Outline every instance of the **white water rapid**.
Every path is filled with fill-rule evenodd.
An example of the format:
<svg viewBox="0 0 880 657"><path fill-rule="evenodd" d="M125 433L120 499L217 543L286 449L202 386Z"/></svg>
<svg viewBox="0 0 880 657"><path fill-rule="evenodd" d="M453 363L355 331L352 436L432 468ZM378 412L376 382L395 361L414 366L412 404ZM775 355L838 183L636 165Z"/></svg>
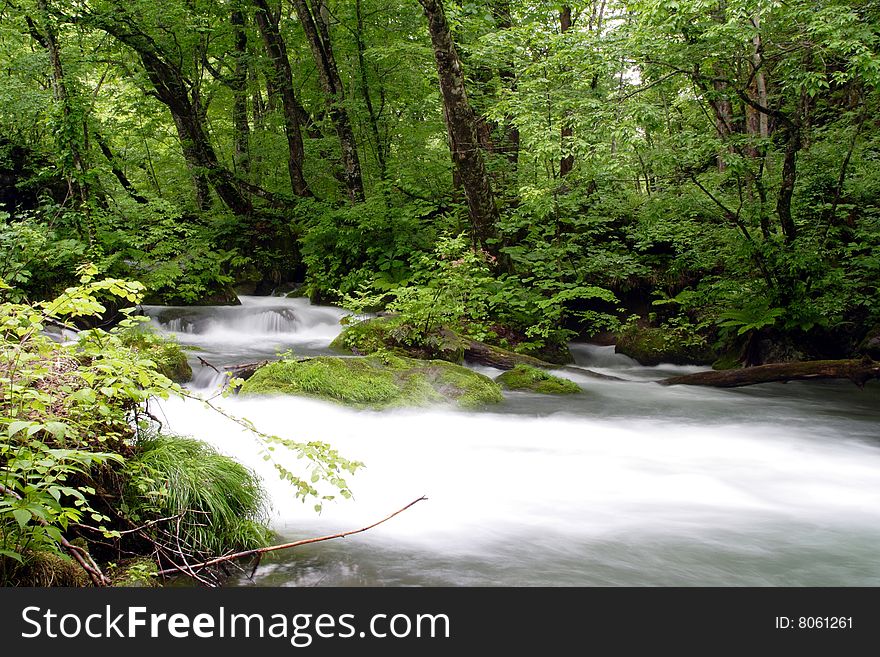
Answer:
<svg viewBox="0 0 880 657"><path fill-rule="evenodd" d="M506 392L503 405L473 413L441 408L381 412L353 410L329 403L290 397L220 400L225 410L253 421L261 430L301 441L326 440L348 458L364 461L367 467L348 479L356 498L327 504L321 516L299 501L257 454L254 440L235 424L195 402L174 400L161 405L169 429L201 438L261 473L274 503L272 525L285 541L358 528L376 521L424 493L429 499L365 534L282 553L263 561L253 580L258 585L449 585L880 586L880 389L875 382L861 391L848 382L770 384L735 390L658 386L650 380L697 368L644 367L604 346L572 345L578 365L627 379L613 382L564 371L584 389L582 395L558 397ZM191 387L207 392L218 382L213 370L198 365L196 355L218 365L257 360L291 348L297 354L325 353L344 313L337 309L310 306L305 299L245 298L239 308L147 308L156 326L201 349L192 353L196 375Z"/></svg>

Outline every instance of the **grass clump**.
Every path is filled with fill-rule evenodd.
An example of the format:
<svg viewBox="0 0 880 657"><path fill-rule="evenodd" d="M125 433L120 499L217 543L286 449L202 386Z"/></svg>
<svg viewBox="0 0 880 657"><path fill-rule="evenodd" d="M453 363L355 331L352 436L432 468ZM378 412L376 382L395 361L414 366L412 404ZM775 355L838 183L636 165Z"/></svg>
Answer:
<svg viewBox="0 0 880 657"><path fill-rule="evenodd" d="M241 464L197 440L175 436L159 435L139 442L137 454L126 462L123 475L128 484L124 492L122 504L129 518L136 522L144 523L160 518L179 517L180 521L157 523L154 539L158 544L167 543L170 533L193 553L195 559L212 557L234 551L251 549L267 545L271 534L265 525L267 499L257 475Z"/></svg>
<svg viewBox="0 0 880 657"><path fill-rule="evenodd" d="M575 382L552 375L543 370L526 365L517 365L512 369L498 376L495 381L505 389L516 390L525 390L543 394L573 394L581 392L581 388Z"/></svg>
<svg viewBox="0 0 880 657"><path fill-rule="evenodd" d="M279 361L262 367L242 385L241 394L285 394L309 396L357 407L382 408L426 405L436 403L450 402L466 408L500 402L503 398L499 387L489 378L455 364L438 360L426 361L386 353L362 358L319 357L298 361Z"/></svg>

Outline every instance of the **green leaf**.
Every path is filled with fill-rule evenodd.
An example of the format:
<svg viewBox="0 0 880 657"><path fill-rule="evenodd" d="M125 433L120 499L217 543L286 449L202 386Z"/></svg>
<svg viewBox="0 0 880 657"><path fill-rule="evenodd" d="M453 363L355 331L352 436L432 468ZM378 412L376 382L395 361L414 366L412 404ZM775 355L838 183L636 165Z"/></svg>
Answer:
<svg viewBox="0 0 880 657"><path fill-rule="evenodd" d="M30 427L33 423L29 421L15 421L10 423L7 430L8 435L11 437L22 431L24 429Z"/></svg>
<svg viewBox="0 0 880 657"><path fill-rule="evenodd" d="M31 514L28 510L24 509L15 509L11 512L19 526L22 528L26 527L31 518Z"/></svg>
<svg viewBox="0 0 880 657"><path fill-rule="evenodd" d="M11 550L0 548L0 556L7 557L24 564L23 560L22 555L17 552Z"/></svg>

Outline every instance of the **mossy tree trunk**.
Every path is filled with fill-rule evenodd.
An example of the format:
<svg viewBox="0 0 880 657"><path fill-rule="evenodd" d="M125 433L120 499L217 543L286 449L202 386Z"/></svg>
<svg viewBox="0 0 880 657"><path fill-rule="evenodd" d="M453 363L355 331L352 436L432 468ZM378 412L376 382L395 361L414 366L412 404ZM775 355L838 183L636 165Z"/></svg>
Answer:
<svg viewBox="0 0 880 657"><path fill-rule="evenodd" d="M480 144L477 118L467 96L462 65L449 28L441 0L418 0L424 9L432 42L444 109L444 115L448 131L453 162L467 202L472 229L472 238L475 245L483 245L494 235L498 212Z"/></svg>
<svg viewBox="0 0 880 657"><path fill-rule="evenodd" d="M272 67L266 71L270 95L277 94L281 101L285 132L288 144L288 172L293 192L298 196L311 196L310 190L303 175L304 149L299 112L300 105L293 90L293 79L286 44L280 32L279 27L265 0L252 0L256 10L255 17L267 54L272 63Z"/></svg>
<svg viewBox="0 0 880 657"><path fill-rule="evenodd" d="M361 168L355 137L350 118L344 104L344 89L336 63L329 35L327 10L323 0L293 0L293 6L301 23L317 66L318 76L325 95L325 101L328 115L334 125L340 144L344 178L349 200L355 202L364 200L364 192Z"/></svg>

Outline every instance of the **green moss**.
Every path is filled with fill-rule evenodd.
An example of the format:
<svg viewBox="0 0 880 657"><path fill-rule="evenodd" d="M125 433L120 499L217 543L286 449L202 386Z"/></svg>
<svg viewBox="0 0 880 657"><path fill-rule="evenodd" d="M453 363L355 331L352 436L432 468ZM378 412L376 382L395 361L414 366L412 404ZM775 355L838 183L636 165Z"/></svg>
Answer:
<svg viewBox="0 0 880 657"><path fill-rule="evenodd" d="M271 394L288 394L315 397L357 407L380 408L429 405L433 403L452 402L462 407L471 407L503 401L500 388L489 378L460 366L440 360L424 361L386 353L362 358L319 357L301 361L281 361L264 366L245 382L239 393L246 395Z"/></svg>
<svg viewBox="0 0 880 657"><path fill-rule="evenodd" d="M106 570L106 574L112 581L114 587L128 587L151 588L160 587L160 581L156 576L158 569L155 560L151 557L139 557L116 563L110 564Z"/></svg>
<svg viewBox="0 0 880 657"><path fill-rule="evenodd" d="M712 368L715 370L726 370L735 369L741 367L741 364L737 355L735 352L728 352L720 357L712 363Z"/></svg>
<svg viewBox="0 0 880 657"><path fill-rule="evenodd" d="M119 337L123 344L138 351L142 356L155 362L158 371L176 383L186 383L192 379L192 370L186 355L179 344L172 338L160 336L151 330L139 329L119 332Z"/></svg>
<svg viewBox="0 0 880 657"><path fill-rule="evenodd" d="M424 375L434 389L446 398L455 400L460 407L471 408L491 403L497 403L503 401L503 396L498 385L488 377L455 364L439 360L430 361Z"/></svg>
<svg viewBox="0 0 880 657"><path fill-rule="evenodd" d="M13 574L6 584L14 586L45 587L86 587L91 585L91 580L81 566L68 556L42 550L25 552L23 564L13 563L10 559L8 564L0 564L4 566L8 565Z"/></svg>
<svg viewBox="0 0 880 657"><path fill-rule="evenodd" d="M526 365L518 365L512 369L500 375L494 380L504 388L512 390L526 390L543 394L573 394L581 392L581 388L575 382L552 375L543 370Z"/></svg>

